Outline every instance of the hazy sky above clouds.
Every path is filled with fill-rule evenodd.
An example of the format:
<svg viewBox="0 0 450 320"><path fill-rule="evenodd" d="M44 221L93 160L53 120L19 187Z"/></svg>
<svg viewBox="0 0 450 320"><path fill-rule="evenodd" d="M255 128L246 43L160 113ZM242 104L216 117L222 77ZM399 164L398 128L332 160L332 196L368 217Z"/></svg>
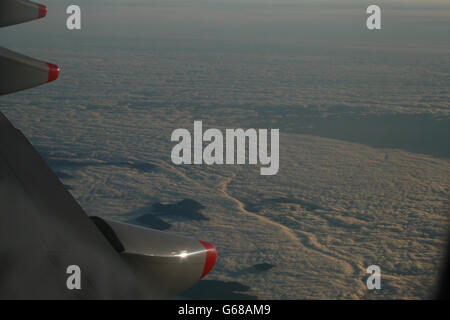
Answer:
<svg viewBox="0 0 450 320"><path fill-rule="evenodd" d="M154 41L181 41L179 46L195 47L204 46L221 49L225 47L235 48L256 46L257 50L262 46L268 48L278 48L282 50L295 50L306 47L314 47L332 50L341 48L364 47L383 49L425 48L429 50L450 50L450 1L379 1L367 3L359 1L247 0L166 0L162 1L140 0L82 0L74 1L48 0L43 2L49 7L49 15L44 20L4 29L0 33L3 44L15 47L48 45L69 47L74 46L125 46L129 49L151 47ZM83 30L79 32L68 32L65 27L65 8L71 4L81 5ZM369 32L365 25L367 5L376 3L382 7L382 30L377 32Z"/></svg>

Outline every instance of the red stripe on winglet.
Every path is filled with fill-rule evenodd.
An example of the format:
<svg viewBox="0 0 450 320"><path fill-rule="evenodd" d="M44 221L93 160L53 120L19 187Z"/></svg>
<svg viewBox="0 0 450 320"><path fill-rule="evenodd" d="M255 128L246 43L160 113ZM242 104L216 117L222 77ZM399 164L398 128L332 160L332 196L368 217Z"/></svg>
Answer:
<svg viewBox="0 0 450 320"><path fill-rule="evenodd" d="M55 80L59 77L60 72L60 68L56 65L49 63L47 63L47 65L49 69L48 76L48 81L46 82L51 82Z"/></svg>
<svg viewBox="0 0 450 320"><path fill-rule="evenodd" d="M38 6L39 10L39 14L38 18L42 18L46 16L47 14L47 7L43 5L39 4Z"/></svg>
<svg viewBox="0 0 450 320"><path fill-rule="evenodd" d="M201 277L201 279L205 277L213 268L215 265L217 258L217 251L216 247L212 244L211 243L200 240L198 241L203 245L206 250L206 257L203 271Z"/></svg>

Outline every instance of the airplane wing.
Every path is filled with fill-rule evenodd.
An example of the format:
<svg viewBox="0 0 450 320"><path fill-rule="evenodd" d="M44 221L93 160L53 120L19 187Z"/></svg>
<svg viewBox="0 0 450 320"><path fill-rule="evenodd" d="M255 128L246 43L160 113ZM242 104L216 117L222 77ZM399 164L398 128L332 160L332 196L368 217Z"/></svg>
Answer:
<svg viewBox="0 0 450 320"><path fill-rule="evenodd" d="M183 292L202 278L213 268L217 257L216 249L209 243L146 228L125 224L87 215L21 132L15 128L4 115L0 112L0 298L13 298L64 299L77 298L92 299L171 298ZM72 265L80 266L82 276L82 290L68 290L66 283L68 277L67 268Z"/></svg>
<svg viewBox="0 0 450 320"><path fill-rule="evenodd" d="M5 299L154 299L171 298L180 294L209 273L214 266L217 258L216 248L210 243L150 229L135 226L87 215L22 133L0 112L0 298ZM55 80L59 74L59 67L0 48L0 95L11 93ZM44 6L23 0L0 0L0 27L43 17L47 11ZM74 289L66 284L71 275L69 266L77 266L81 272L81 288Z"/></svg>
<svg viewBox="0 0 450 320"><path fill-rule="evenodd" d="M114 250L40 156L19 130L15 129L4 115L0 113L0 298L13 299L41 299L98 298L113 299L138 298L142 296L136 278L129 268ZM80 266L82 278L82 290L68 290L66 283L68 277L67 268L72 265Z"/></svg>
<svg viewBox="0 0 450 320"><path fill-rule="evenodd" d="M4 27L13 25L45 17L47 13L47 8L43 5L35 3L30 1L22 0L2 0L0 3L0 27Z"/></svg>

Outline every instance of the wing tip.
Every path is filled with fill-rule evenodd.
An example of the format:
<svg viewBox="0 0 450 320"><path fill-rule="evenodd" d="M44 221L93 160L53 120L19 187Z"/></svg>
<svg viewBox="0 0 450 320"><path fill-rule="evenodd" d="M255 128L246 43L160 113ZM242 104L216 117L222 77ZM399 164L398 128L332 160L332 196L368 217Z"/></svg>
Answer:
<svg viewBox="0 0 450 320"><path fill-rule="evenodd" d="M49 67L48 76L48 81L46 82L51 82L56 80L59 77L60 73L60 69L57 65L49 63L47 63L48 69Z"/></svg>
<svg viewBox="0 0 450 320"><path fill-rule="evenodd" d="M38 4L38 10L39 8L38 13L39 11L38 16L39 19L44 18L47 14L48 11L46 6L44 5Z"/></svg>
<svg viewBox="0 0 450 320"><path fill-rule="evenodd" d="M202 279L214 268L218 256L216 247L212 244L208 242L200 240L199 241L204 247L206 251L206 257L204 266L201 278Z"/></svg>

